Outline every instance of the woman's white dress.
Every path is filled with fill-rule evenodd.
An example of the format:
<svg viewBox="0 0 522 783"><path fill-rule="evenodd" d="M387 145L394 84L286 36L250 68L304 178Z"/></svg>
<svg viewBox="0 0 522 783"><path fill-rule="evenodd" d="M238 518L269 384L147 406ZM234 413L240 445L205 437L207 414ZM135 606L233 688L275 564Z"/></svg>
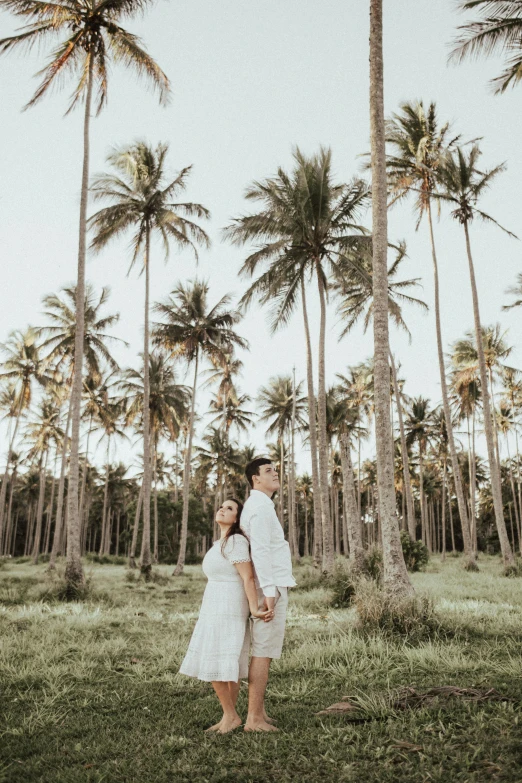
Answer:
<svg viewBox="0 0 522 783"><path fill-rule="evenodd" d="M216 541L204 557L202 565L204 572L208 579L202 602L198 619L191 638L187 652L180 668L180 673L206 681L230 681L237 682L248 675L248 660L250 644L249 607L242 580L234 564L251 560L248 541L242 534L235 534L226 541L223 555L221 551L222 541Z"/></svg>

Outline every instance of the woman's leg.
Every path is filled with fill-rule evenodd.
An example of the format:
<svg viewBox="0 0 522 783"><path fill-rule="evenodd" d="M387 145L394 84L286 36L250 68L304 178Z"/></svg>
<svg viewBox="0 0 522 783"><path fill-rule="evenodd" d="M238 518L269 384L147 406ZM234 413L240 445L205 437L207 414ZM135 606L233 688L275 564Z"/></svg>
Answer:
<svg viewBox="0 0 522 783"><path fill-rule="evenodd" d="M235 703L232 697L229 682L219 681L213 681L212 684L221 704L223 711L223 717L221 721L208 729L206 731L216 731L219 733L227 733L240 726L242 721L235 708ZM237 685L235 682L231 684Z"/></svg>
<svg viewBox="0 0 522 783"><path fill-rule="evenodd" d="M240 681L236 682L231 681L228 684L230 695L234 708L236 707L238 696L240 689Z"/></svg>

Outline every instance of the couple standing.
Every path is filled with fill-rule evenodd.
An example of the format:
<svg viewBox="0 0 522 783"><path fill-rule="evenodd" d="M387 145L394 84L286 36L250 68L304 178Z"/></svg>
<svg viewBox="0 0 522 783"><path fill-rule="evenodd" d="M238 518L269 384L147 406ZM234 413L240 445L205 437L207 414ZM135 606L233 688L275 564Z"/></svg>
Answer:
<svg viewBox="0 0 522 783"><path fill-rule="evenodd" d="M236 499L227 499L215 515L222 534L203 558L202 568L208 579L197 623L180 669L181 673L212 683L223 710L222 720L207 730L228 733L241 725L242 719L235 709L242 678L248 677L249 689L248 712L244 731L277 731L265 710L264 701L270 663L273 658L281 658L288 600L287 590L296 584L293 577L290 551L271 498L280 486L278 473L268 458L257 458L248 464L245 473L252 491L244 506Z"/></svg>

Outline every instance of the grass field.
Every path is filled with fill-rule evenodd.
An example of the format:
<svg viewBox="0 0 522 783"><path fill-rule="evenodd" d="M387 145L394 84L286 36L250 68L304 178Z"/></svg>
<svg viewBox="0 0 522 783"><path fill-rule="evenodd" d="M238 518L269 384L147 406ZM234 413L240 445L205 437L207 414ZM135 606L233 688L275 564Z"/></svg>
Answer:
<svg viewBox="0 0 522 783"><path fill-rule="evenodd" d="M315 584L310 565L295 568L299 588L291 592L284 657L273 663L268 691L268 709L282 730L278 734L258 735L237 731L229 735L207 735L203 730L221 717L211 686L177 674L196 617L205 582L200 566L187 567L184 577L170 578L172 567L159 566L154 584L133 581L124 565L86 565L94 593L85 603L65 603L55 600L45 567L10 560L0 570L0 782L79 783L90 781L156 783L200 781L215 783L271 783L333 781L368 783L439 781L443 783L522 780L522 579L502 577L500 559L480 557L480 573L465 573L459 560L451 557L443 564L434 558L424 573L412 575L417 592L431 596L448 633L419 643L359 631L354 608L330 609L328 588ZM439 701L421 709L400 710L393 706L393 689L410 685L419 690L442 685L496 689L511 700L474 703L455 698ZM361 721L351 723L345 715L316 716L320 710L350 694L358 699ZM240 692L239 713L246 716L246 682Z"/></svg>

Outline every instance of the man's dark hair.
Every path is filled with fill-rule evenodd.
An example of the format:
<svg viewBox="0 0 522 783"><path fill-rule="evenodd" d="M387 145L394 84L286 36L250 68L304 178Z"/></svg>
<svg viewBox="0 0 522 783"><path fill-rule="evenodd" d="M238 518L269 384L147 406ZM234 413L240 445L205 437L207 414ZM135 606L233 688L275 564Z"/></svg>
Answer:
<svg viewBox="0 0 522 783"><path fill-rule="evenodd" d="M268 465L272 464L272 460L268 458L264 457L260 457L255 459L248 463L245 470L245 474L249 484L252 489L253 487L253 475L259 476L260 474L259 470L262 465Z"/></svg>

